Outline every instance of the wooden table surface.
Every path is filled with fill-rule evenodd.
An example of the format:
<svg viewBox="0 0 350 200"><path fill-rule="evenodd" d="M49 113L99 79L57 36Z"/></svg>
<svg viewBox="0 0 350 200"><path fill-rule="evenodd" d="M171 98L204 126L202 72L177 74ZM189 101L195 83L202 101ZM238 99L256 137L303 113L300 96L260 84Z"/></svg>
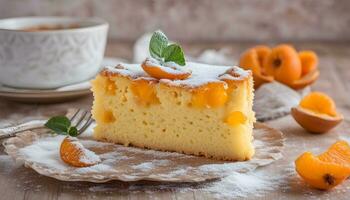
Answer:
<svg viewBox="0 0 350 200"><path fill-rule="evenodd" d="M46 199L130 199L216 199L213 194L203 192L202 188L207 187L208 183L194 184L167 184L147 182L126 183L117 181L104 184L83 183L79 182L71 183L59 181L39 175L32 170L5 160L6 156L1 146L0 154L0 174L0 200L29 199L37 200ZM282 131L287 139L283 153L284 157L280 160L269 166L259 169L269 171L272 177L274 173L281 172L287 168L293 169L293 163L297 156L308 150L318 153L325 150L328 146L340 138L350 139L350 65L350 52L349 43L295 43L299 49L311 49L316 51L320 57L320 65L321 75L319 80L313 85L311 89L325 92L334 98L339 111L345 116L345 120L335 129L328 133L321 135L313 135L306 132L289 116L267 122L271 126ZM335 189L327 192L310 189L300 179L297 175L292 174L275 190L256 196L250 196L246 199L350 199L350 180ZM50 116L62 112L69 107L77 107L90 108L92 100L91 95L76 100L64 103L47 105L15 103L0 99L0 125L26 120L24 118L46 115ZM185 52L197 56L203 49L226 47L236 59L240 52L254 44L248 43L235 43L231 44L184 44ZM132 43L111 42L108 46L107 55L128 58L132 58Z"/></svg>

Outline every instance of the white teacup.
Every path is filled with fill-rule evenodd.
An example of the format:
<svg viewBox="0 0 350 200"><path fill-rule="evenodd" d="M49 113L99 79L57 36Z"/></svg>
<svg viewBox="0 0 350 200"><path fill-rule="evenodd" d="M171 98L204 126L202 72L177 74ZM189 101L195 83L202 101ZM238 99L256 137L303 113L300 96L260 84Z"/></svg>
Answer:
<svg viewBox="0 0 350 200"><path fill-rule="evenodd" d="M46 89L55 88L83 81L93 77L100 69L100 65L104 55L108 29L108 23L103 20L94 18L82 19L63 17L26 17L18 18L4 19L0 20L0 83L9 86L21 88ZM61 29L55 28L51 30L28 31L28 28L43 27L41 26L65 27Z"/></svg>

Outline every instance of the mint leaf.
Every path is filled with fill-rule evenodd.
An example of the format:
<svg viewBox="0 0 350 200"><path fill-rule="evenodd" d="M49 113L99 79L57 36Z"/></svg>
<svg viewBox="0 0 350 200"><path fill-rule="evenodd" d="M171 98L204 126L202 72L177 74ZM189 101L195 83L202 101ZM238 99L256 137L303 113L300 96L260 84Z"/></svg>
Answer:
<svg viewBox="0 0 350 200"><path fill-rule="evenodd" d="M71 126L71 122L67 117L63 116L56 116L51 118L45 123L45 127L46 127L54 131L55 133L63 135L69 135L75 137L79 135L77 128L73 126Z"/></svg>
<svg viewBox="0 0 350 200"><path fill-rule="evenodd" d="M69 127L67 131L68 135L75 137L79 136L78 135L78 131L76 127Z"/></svg>
<svg viewBox="0 0 350 200"><path fill-rule="evenodd" d="M184 66L185 64L184 52L183 51L181 47L177 44L171 44L165 48L163 53L162 56L164 58L164 62L169 62L171 61L176 63L181 66Z"/></svg>
<svg viewBox="0 0 350 200"><path fill-rule="evenodd" d="M45 123L45 127L46 127L54 131L55 133L60 134L66 135L69 128L71 124L70 120L67 117L63 116L56 116L51 118Z"/></svg>
<svg viewBox="0 0 350 200"><path fill-rule="evenodd" d="M151 38L149 46L150 55L154 58L158 60L159 60L162 58L163 50L167 47L168 43L168 39L163 32L159 31L154 32Z"/></svg>

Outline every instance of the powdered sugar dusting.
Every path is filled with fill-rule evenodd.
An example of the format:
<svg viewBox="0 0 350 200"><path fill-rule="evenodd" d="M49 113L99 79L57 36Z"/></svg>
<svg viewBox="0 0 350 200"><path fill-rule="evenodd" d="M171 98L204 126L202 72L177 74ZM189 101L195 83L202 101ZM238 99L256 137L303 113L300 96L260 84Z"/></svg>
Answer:
<svg viewBox="0 0 350 200"><path fill-rule="evenodd" d="M171 73L182 73L185 71L191 71L192 73L190 77L184 80L176 80L162 79L158 81L173 86L179 86L183 87L192 88L198 87L211 82L221 82L225 84L224 79L235 80L240 80L244 79L250 75L249 71L244 70L241 68L234 66L223 66L203 64L191 62L186 62L186 66L180 66L176 65L176 69L182 69L177 71L169 67L162 67ZM155 80L155 79L149 76L142 68L140 64L126 64L122 63L115 67L106 67L104 71L119 74L123 76L130 77L134 79L142 77L143 78L149 78ZM229 70L234 71L237 76L233 76L229 74L224 74ZM172 67L175 64L171 64Z"/></svg>
<svg viewBox="0 0 350 200"><path fill-rule="evenodd" d="M75 145L76 149L80 149L79 150L81 153L80 159L79 157L80 162L85 163L90 165L91 164L95 164L101 162L101 161L100 157L95 154L94 152L89 150L82 145L77 139L70 137L71 141L72 144Z"/></svg>
<svg viewBox="0 0 350 200"><path fill-rule="evenodd" d="M60 146L60 145L65 137L66 136L58 135L60 136L44 138L37 141L30 145L23 148L19 149L19 154L20 154L28 159L28 161L33 162L40 164L42 164L49 168L58 169L62 170L66 168L66 165L61 161L59 152Z"/></svg>
<svg viewBox="0 0 350 200"><path fill-rule="evenodd" d="M164 166L170 163L169 162L168 160L156 160L152 162L145 162L138 165L132 166L133 169L146 170L151 170L155 168L155 167L159 167Z"/></svg>
<svg viewBox="0 0 350 200"><path fill-rule="evenodd" d="M205 192L211 193L217 198L225 198L242 197L246 197L250 195L259 196L263 194L264 192L271 191L276 189L280 186L283 175L281 174L273 174L273 176L262 171L255 171L257 172L243 173L233 172L228 176L224 178L220 181L214 183L210 186L202 190Z"/></svg>
<svg viewBox="0 0 350 200"><path fill-rule="evenodd" d="M162 65L161 66L160 62L155 59L151 58L152 57L147 57L145 61L144 62L147 66L152 67L156 67L162 69L162 71L164 71L171 74L176 74L191 73L191 71L188 67L184 67L179 65L174 62L166 62Z"/></svg>

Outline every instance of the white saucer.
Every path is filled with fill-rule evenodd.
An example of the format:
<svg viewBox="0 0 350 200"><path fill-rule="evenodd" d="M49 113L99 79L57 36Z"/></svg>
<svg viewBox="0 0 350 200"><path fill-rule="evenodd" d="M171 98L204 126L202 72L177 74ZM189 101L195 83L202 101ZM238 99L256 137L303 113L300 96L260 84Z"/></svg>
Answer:
<svg viewBox="0 0 350 200"><path fill-rule="evenodd" d="M87 95L91 93L90 87L90 80L86 80L86 81L79 83L62 87L61 88L40 90L36 89L29 89L13 88L6 86L0 84L0 98L2 98L14 101L28 103L55 103L70 100ZM104 66L112 66L126 61L116 58L105 57L101 65Z"/></svg>

